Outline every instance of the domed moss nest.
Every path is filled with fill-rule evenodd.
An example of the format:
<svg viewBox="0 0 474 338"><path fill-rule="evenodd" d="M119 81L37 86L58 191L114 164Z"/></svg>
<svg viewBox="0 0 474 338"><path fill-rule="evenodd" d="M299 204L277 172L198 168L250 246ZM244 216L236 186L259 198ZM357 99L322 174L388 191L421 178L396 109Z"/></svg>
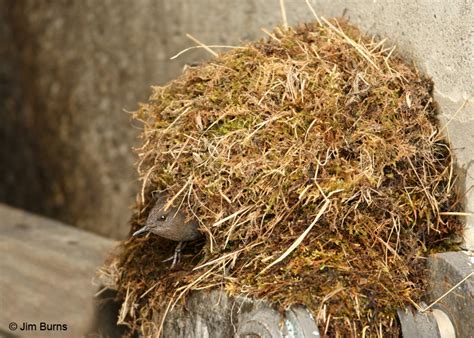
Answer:
<svg viewBox="0 0 474 338"><path fill-rule="evenodd" d="M158 193L164 192L187 214L198 219L206 240L188 245L178 267L172 271L162 260L172 255L175 243L153 235L125 240L121 251L108 268L114 287L124 299L120 320L143 329L155 310L162 312L192 290L208 287L223 287L228 293L267 299L283 308L292 304L305 304L317 320L323 334L329 336L372 336L381 331L386 335L398 336L396 310L420 301L424 291L425 258L430 252L446 250L446 239L461 231L461 224L450 212L460 210L454 186L453 161L448 144L440 134L435 118L436 110L430 93L432 84L380 43L363 36L352 26L334 20L323 25L307 24L286 30L276 29L269 38L234 49L196 67L187 68L182 75L165 86L154 87L151 99L134 114L143 123L142 146L136 150L139 157L137 168L142 184L130 230L135 231L143 225Z"/></svg>

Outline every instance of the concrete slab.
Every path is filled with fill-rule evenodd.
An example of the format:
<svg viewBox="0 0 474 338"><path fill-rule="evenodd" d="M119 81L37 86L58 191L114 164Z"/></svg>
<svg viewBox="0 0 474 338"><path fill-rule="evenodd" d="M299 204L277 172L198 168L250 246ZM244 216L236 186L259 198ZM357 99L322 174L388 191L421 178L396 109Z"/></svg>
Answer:
<svg viewBox="0 0 474 338"><path fill-rule="evenodd" d="M310 314L305 308L298 306L289 309L283 316L267 302L261 301L253 301L243 296L229 297L222 291L215 290L211 291L201 291L193 292L187 300L185 308L176 308L168 314L164 324L163 337L187 337L191 338L210 337L247 337L280 338L286 337L301 338L316 338L320 337L318 328Z"/></svg>
<svg viewBox="0 0 474 338"><path fill-rule="evenodd" d="M26 337L37 337L41 336L54 337L79 337L85 332L93 316L93 296L99 286L93 284L95 271L102 263L107 254L112 250L116 242L55 221L0 204L0 317L0 330L15 335Z"/></svg>
<svg viewBox="0 0 474 338"><path fill-rule="evenodd" d="M398 310L398 315L401 326L403 338L414 338L418 337L429 338L442 338L441 334L440 334L436 320L431 313L432 312L425 314L407 309L405 310Z"/></svg>
<svg viewBox="0 0 474 338"><path fill-rule="evenodd" d="M434 302L450 290L454 286L474 271L474 256L469 252L449 252L436 254L429 258L428 263L430 272L429 285L428 303ZM474 323L473 319L474 311L474 275L467 279L435 304L434 308L438 308L448 315L453 324L458 337L474 337Z"/></svg>

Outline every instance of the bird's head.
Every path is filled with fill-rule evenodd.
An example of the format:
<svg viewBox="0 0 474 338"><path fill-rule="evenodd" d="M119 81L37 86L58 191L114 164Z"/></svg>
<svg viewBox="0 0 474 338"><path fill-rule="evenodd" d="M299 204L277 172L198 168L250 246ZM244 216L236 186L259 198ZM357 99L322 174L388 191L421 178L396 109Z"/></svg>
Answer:
<svg viewBox="0 0 474 338"><path fill-rule="evenodd" d="M177 208L171 207L166 208L166 202L163 198L159 198L150 212L144 226L140 229L134 232L132 236L136 236L148 232L158 232L173 225L176 221Z"/></svg>

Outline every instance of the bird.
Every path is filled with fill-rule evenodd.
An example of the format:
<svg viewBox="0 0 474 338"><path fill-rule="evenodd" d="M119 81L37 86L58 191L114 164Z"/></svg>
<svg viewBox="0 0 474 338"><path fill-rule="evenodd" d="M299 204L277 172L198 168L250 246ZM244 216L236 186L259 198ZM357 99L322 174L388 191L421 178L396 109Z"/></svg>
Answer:
<svg viewBox="0 0 474 338"><path fill-rule="evenodd" d="M187 220L184 212L173 206L166 208L166 198L159 196L149 214L144 226L132 234L132 238L141 234L150 232L161 237L179 242L174 251L174 255L165 261L173 259L171 270L179 260L180 253L186 242L196 240L202 237L202 233L198 229L199 225L196 219Z"/></svg>

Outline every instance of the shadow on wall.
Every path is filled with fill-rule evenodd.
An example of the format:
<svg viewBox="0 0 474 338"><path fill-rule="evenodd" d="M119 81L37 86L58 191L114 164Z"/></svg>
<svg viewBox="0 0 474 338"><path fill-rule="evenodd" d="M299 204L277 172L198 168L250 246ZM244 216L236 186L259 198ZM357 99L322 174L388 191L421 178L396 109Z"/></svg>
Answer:
<svg viewBox="0 0 474 338"><path fill-rule="evenodd" d="M140 19L126 21L131 4L123 2L111 4L81 2L56 2L49 4L32 1L0 2L0 34L3 42L0 48L0 98L2 113L0 128L0 201L57 219L109 237L122 238L127 234L130 209L138 185L133 168L134 156L131 149L137 134L137 128L133 128L128 111L136 109L138 101L147 99L150 84L159 81L150 70L150 60L138 60L134 48L147 44L147 38L139 35L147 28L140 26Z"/></svg>

